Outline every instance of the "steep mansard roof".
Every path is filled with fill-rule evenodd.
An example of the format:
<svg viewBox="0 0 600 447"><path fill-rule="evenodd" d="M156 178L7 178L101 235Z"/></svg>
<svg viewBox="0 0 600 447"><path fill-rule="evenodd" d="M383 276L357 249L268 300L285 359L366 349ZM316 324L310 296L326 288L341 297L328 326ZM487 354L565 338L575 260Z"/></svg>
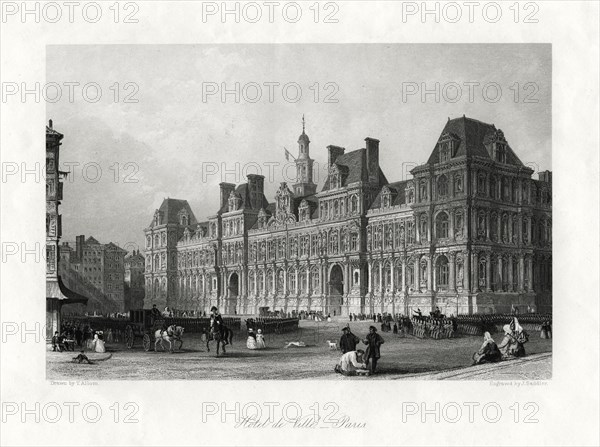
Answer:
<svg viewBox="0 0 600 447"><path fill-rule="evenodd" d="M159 209L163 216L163 224L174 223L180 223L179 214L182 210L186 211L189 217L189 225L194 225L198 223L193 212L187 200L182 200L176 199L168 198L164 199ZM150 223L150 227L154 226L154 220Z"/></svg>
<svg viewBox="0 0 600 447"><path fill-rule="evenodd" d="M248 187L248 183L244 183L237 186L233 193L237 194L241 200L241 205L239 209L253 210L257 211L262 208L266 209L269 205L268 201L264 195L262 195L262 203L259 203L257 207L253 207L251 201L250 192L250 188ZM219 213L225 213L229 211L229 207L227 202L223 207L220 208Z"/></svg>
<svg viewBox="0 0 600 447"><path fill-rule="evenodd" d="M392 200L391 205L394 206L404 204L406 199L405 192L406 185L408 181L400 181L388 184L382 187L370 208L370 209L374 209L381 208L383 200L382 199L383 192L385 191L385 186L389 189L392 195Z"/></svg>
<svg viewBox="0 0 600 447"><path fill-rule="evenodd" d="M495 125L485 123L468 117L462 117L450 120L446 124L440 135L440 140L443 134L451 135L454 139L458 140L458 145L454 157L467 156L477 156L492 159L485 145L489 145L500 130L496 129ZM523 166L523 164L508 144L507 160L507 164ZM428 160L427 164L434 164L438 162L439 158L439 147L436 140L434 148Z"/></svg>
<svg viewBox="0 0 600 447"><path fill-rule="evenodd" d="M368 177L366 158L366 149L362 148L354 151L343 154L337 157L334 164L337 165L342 173L342 187L355 182L363 181L367 181ZM380 184L386 184L387 180L381 169L379 167L379 180ZM331 189L328 176L322 189L323 192Z"/></svg>

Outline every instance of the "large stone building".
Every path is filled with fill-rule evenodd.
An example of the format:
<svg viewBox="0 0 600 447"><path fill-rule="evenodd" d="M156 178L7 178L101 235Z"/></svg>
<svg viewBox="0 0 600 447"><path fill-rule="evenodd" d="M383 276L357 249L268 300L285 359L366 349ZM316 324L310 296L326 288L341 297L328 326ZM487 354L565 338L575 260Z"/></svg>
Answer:
<svg viewBox="0 0 600 447"><path fill-rule="evenodd" d="M59 207L63 198L63 180L68 173L60 170L59 163L61 142L64 136L53 128L52 119L46 129L46 247L46 337L49 342L55 331L61 331L61 310L63 305L72 304L86 304L88 299L76 293L65 286L59 272L59 241L62 235L62 220L59 211Z"/></svg>
<svg viewBox="0 0 600 447"><path fill-rule="evenodd" d="M112 301L118 304L118 311L122 312L129 310L125 304L125 256L128 252L111 242L105 244L101 243L91 236L86 239L84 235L76 236L75 249L65 241L60 247L60 257L66 264Z"/></svg>
<svg viewBox="0 0 600 447"><path fill-rule="evenodd" d="M334 314L386 312L407 314L418 307L426 311L437 305L446 313L509 312L512 306L533 307L550 312L552 300L551 211L552 184L550 171L539 173L539 179L532 179L533 170L523 164L506 140L503 132L492 125L464 117L447 121L426 163L411 170L412 179L389 183L379 164L379 140L366 138L364 148L348 152L340 146L328 146L328 176L320 193L313 182L308 136L303 131L298 140L297 182L290 187L282 182L271 204L264 195L264 177L249 174L247 184L220 184L220 209L205 222L198 222L186 200L165 199L146 231L146 308L155 304L181 310L207 310L214 304L226 313L251 314L264 306L279 310L319 310Z"/></svg>

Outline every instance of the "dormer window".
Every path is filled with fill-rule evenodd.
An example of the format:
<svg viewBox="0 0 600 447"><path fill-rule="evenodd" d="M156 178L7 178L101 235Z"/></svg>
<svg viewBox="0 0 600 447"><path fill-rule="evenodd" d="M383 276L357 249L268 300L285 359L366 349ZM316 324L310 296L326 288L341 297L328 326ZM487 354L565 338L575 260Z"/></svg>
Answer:
<svg viewBox="0 0 600 447"><path fill-rule="evenodd" d="M186 210L184 209L182 209L179 213L178 215L179 219L179 223L180 225L185 226L189 225L189 216Z"/></svg>
<svg viewBox="0 0 600 447"><path fill-rule="evenodd" d="M241 205L241 200L240 196L236 193L235 192L231 192L231 193L228 200L228 211L231 212L239 209Z"/></svg>
<svg viewBox="0 0 600 447"><path fill-rule="evenodd" d="M340 188L341 186L341 181L342 181L340 169L335 165L333 165L330 169L329 175L330 183L330 187L334 189L336 188Z"/></svg>
<svg viewBox="0 0 600 447"><path fill-rule="evenodd" d="M382 204L383 208L387 208L391 206L391 191L386 187L384 187L382 193Z"/></svg>
<svg viewBox="0 0 600 447"><path fill-rule="evenodd" d="M497 143L496 148L496 161L502 163L506 163L506 146L503 144Z"/></svg>
<svg viewBox="0 0 600 447"><path fill-rule="evenodd" d="M448 143L446 143L442 145L440 152L440 162L447 162L449 159L449 152Z"/></svg>
<svg viewBox="0 0 600 447"><path fill-rule="evenodd" d="M459 140L457 136L453 134L447 133L443 133L438 141L439 163L447 162L456 155L456 150L459 145Z"/></svg>

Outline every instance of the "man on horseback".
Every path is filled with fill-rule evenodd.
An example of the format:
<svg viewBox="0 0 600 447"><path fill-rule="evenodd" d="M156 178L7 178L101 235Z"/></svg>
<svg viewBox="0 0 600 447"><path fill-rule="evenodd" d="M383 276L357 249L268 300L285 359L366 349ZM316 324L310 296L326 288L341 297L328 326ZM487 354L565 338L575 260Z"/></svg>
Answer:
<svg viewBox="0 0 600 447"><path fill-rule="evenodd" d="M216 306L211 307L211 332L214 334L218 333L220 335L220 339L225 341L225 344L229 344L225 336L225 327L223 321L223 319Z"/></svg>

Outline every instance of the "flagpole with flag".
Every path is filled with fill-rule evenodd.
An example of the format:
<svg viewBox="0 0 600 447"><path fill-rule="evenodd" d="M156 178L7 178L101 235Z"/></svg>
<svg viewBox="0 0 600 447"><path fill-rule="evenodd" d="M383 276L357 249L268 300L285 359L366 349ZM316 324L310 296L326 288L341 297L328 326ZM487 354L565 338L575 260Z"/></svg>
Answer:
<svg viewBox="0 0 600 447"><path fill-rule="evenodd" d="M297 159L287 150L288 149L284 147L285 153L285 157L288 162L291 156L294 161Z"/></svg>

